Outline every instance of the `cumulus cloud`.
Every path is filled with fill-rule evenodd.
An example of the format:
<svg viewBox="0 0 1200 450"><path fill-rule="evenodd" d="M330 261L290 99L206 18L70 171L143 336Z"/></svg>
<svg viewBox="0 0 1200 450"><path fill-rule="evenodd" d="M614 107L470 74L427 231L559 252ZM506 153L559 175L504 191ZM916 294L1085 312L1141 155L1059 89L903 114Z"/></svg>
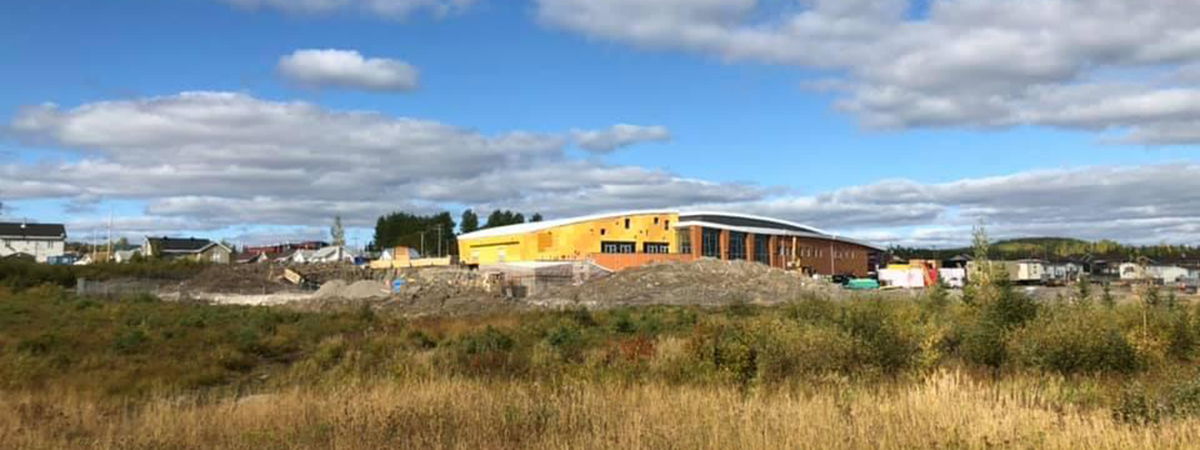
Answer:
<svg viewBox="0 0 1200 450"><path fill-rule="evenodd" d="M7 127L24 140L72 149L82 154L79 160L33 165L15 163L0 165L0 194L6 198L133 199L147 202L147 215L194 220L196 227L225 227L248 223L276 225L315 225L339 214L351 225L370 226L378 215L395 209L429 213L446 204L516 207L531 198L558 205L557 213L584 212L590 206L618 207L634 203L664 206L714 201L734 201L755 198L760 188L685 179L662 170L573 159L565 151L572 141L570 133L536 133L517 130L490 135L434 121L391 116L365 111L336 111L301 102L268 101L243 94L219 92L190 92L170 96L90 103L67 109L50 103L22 109Z"/></svg>
<svg viewBox="0 0 1200 450"><path fill-rule="evenodd" d="M960 245L968 243L972 226L984 221L995 237L1064 236L1092 239L1113 239L1146 244L1196 242L1200 237L1200 164L1170 164L1127 167L1092 167L1064 170L1031 171L1003 176L964 179L945 183L926 184L910 180L888 180L807 196L790 195L740 203L713 206L744 210L846 232L883 243L909 245Z"/></svg>
<svg viewBox="0 0 1200 450"><path fill-rule="evenodd" d="M686 50L730 60L742 60L820 69L841 75L820 85L842 91L835 107L858 116L870 128L1050 126L1067 129L1124 133L1119 141L1157 145L1200 144L1200 108L1195 107L1200 91L1193 82L1196 63L1200 62L1200 3L1187 0L1136 2L1115 0L814 0L785 4L761 0L538 0L538 17L545 24L591 36L650 48Z"/></svg>
<svg viewBox="0 0 1200 450"><path fill-rule="evenodd" d="M627 124L617 124L605 130L574 130L572 134L578 145L584 149L596 153L610 153L618 149L640 143L653 142L665 142L671 140L671 134L665 126L646 126Z"/></svg>
<svg viewBox="0 0 1200 450"><path fill-rule="evenodd" d="M1043 235L1117 239L1135 243L1197 242L1200 231L1200 164L1186 163L1125 167L1093 167L1025 172L936 183L897 179L809 194L799 194L770 187L692 179L658 169L572 158L566 150L580 132L536 133L518 130L489 134L429 120L389 116L373 112L332 110L301 102L268 101L243 94L200 92L161 97L91 103L69 108L48 104L22 109L8 126L21 139L75 150L81 157L64 162L0 163L0 197L6 200L57 199L82 206L96 199L143 201L145 216L118 219L120 229L136 233L198 233L266 226L324 228L335 214L352 227L369 227L379 215L396 209L424 213L459 205L484 210L504 208L559 217L613 210L674 207L740 211L793 220L883 244L944 245L968 243L971 227L983 219L996 237ZM84 232L98 225L82 219L68 224Z"/></svg>
<svg viewBox="0 0 1200 450"><path fill-rule="evenodd" d="M289 13L314 15L347 11L380 16L393 19L403 19L418 11L426 11L440 16L465 10L473 4L475 0L219 0L239 7L253 10L269 8Z"/></svg>
<svg viewBox="0 0 1200 450"><path fill-rule="evenodd" d="M308 87L332 87L349 88L385 92L401 92L415 90L418 86L419 74L417 69L404 61L385 58L364 58L358 51L331 49L305 49L296 51L281 58L278 65L278 71L288 81Z"/></svg>

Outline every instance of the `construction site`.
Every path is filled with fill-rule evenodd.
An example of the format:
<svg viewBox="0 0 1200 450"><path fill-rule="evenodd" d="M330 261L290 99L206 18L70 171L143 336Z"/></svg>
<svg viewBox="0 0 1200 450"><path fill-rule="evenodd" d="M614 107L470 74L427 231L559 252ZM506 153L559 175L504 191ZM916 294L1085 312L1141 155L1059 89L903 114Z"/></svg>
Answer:
<svg viewBox="0 0 1200 450"><path fill-rule="evenodd" d="M201 301L219 304L280 305L303 308L369 307L409 315L458 315L544 308L605 308L636 305L689 305L716 306L737 303L774 304L806 297L849 298L869 290L874 295L912 297L933 286L949 287L951 296L958 295L974 263L964 256L945 261L912 259L899 264L880 247L796 223L742 214L664 211L623 212L494 227L457 236L457 255L429 257L407 247L387 248L370 261L323 243L259 247L233 264L201 264L195 272L168 280L127 278L99 281L79 279L75 290L82 295L148 294L175 301ZM1033 298L1053 299L1085 282L1083 267L1049 265L1034 261L996 262ZM1123 273L1112 285L1116 296L1132 296L1138 280ZM199 242L194 248L219 248Z"/></svg>

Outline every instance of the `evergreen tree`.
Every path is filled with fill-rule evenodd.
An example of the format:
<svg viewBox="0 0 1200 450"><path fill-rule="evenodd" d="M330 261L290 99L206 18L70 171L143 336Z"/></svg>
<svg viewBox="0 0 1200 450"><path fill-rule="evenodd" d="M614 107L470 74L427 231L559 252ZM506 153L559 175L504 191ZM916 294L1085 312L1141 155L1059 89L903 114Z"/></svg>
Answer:
<svg viewBox="0 0 1200 450"><path fill-rule="evenodd" d="M335 216L334 222L330 231L332 245L339 247L345 246L345 233L340 216Z"/></svg>
<svg viewBox="0 0 1200 450"><path fill-rule="evenodd" d="M479 219L476 213L472 209L467 209L462 214L460 224L460 229L461 233L469 233L479 229Z"/></svg>
<svg viewBox="0 0 1200 450"><path fill-rule="evenodd" d="M443 254L456 254L457 248L454 231L455 224L449 212L443 212L430 216L421 216L403 212L394 212L381 217L377 220L374 239L372 246L375 250L380 250L400 246L421 250L423 243L425 252L432 255L441 247Z"/></svg>
<svg viewBox="0 0 1200 450"><path fill-rule="evenodd" d="M1102 290L1102 297L1101 301L1105 307L1111 308L1115 307L1115 298L1112 294L1110 286L1108 282L1104 282Z"/></svg>
<svg viewBox="0 0 1200 450"><path fill-rule="evenodd" d="M525 223L525 218L522 214L513 212L508 210L494 210L488 217L487 224L482 228L492 228L502 226Z"/></svg>
<svg viewBox="0 0 1200 450"><path fill-rule="evenodd" d="M540 222L544 219L540 213L534 213L531 217L529 221L530 222Z"/></svg>

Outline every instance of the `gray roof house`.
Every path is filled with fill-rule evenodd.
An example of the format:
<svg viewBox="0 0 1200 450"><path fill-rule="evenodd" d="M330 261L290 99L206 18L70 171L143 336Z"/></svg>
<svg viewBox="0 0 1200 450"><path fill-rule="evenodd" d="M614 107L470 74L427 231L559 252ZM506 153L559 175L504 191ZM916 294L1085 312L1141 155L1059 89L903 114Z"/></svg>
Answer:
<svg viewBox="0 0 1200 450"><path fill-rule="evenodd" d="M45 264L50 259L61 257L65 251L66 231L63 224L39 224L22 222L14 223L0 223L0 258L17 257L28 257Z"/></svg>

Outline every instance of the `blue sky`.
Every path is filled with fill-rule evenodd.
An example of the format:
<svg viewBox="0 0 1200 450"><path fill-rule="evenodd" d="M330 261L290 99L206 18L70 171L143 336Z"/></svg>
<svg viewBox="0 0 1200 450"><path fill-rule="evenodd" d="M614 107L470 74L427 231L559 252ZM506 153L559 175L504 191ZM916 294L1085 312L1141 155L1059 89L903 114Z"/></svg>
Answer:
<svg viewBox="0 0 1200 450"><path fill-rule="evenodd" d="M752 1L665 3L625 0L602 4L573 0L443 2L435 0L385 0L380 3L414 8L408 13L389 12L355 0L304 0L288 6L275 0L44 1L7 4L0 20L0 59L11 62L0 74L0 123L7 124L0 146L0 196L6 217L68 223L73 235L83 236L112 214L123 234L180 233L252 241L320 236L333 214L345 214L364 243L374 217L394 209L514 208L560 216L602 209L709 206L780 216L892 244L945 245L966 241L969 225L985 219L1002 235L1060 234L1141 242L1195 242L1198 207L1194 140L1175 131L1199 124L1200 112L1177 108L1168 111L1122 110L1192 99L1192 81L1156 82L1191 73L1200 51L1185 48L1169 59L1130 62L1063 41L1034 43L1077 59L1071 68L1004 60L1005 49L990 41L971 49L972 36L962 34L953 45L926 37L937 26L949 33L972 24L939 3L855 0L863 9L900 2L921 13L895 17L844 11L819 0L804 8L769 8ZM511 169L487 164L428 181L447 184L431 190L420 174L397 178L367 175L366 167L441 165L443 155L476 153L455 143L410 153L408 139L364 149L344 168L324 170L318 160L289 163L289 146L267 141L263 156L221 164L296 173L295 185L318 176L359 178L356 187L321 188L322 192L261 187L262 174L231 175L210 183L239 186L233 190L132 176L149 165L174 173L214 168L178 159L245 145L222 137L256 127L254 119L205 127L206 137L186 132L149 137L147 129L121 130L85 116L116 104L140 106L147 117L191 101L180 94L195 91L239 95L249 107L304 104L334 115L365 111L389 119L417 119L484 140L516 132L536 134L542 141ZM416 89L381 90L292 80L280 71L280 59L299 51L327 49L402 62L420 71ZM851 39L831 50L837 39L777 25L799 17L813 23L847 15L858 21L896 20L893 32ZM604 131L617 124L666 128L670 138L636 139L614 150L590 151L570 137L575 131ZM915 47L896 47L895 61L923 61L914 79L911 68L870 52L909 33ZM100 184L88 161L107 163L140 189ZM32 105L56 104L54 125L21 126ZM244 213L259 203L303 203L316 196L323 202L267 215ZM1161 39L1149 33L1109 51L1140 55ZM501 184L556 180L552 188L523 187L489 196L487 179ZM1000 16L991 25L1018 38L1032 34ZM926 51L962 56L965 62L929 60ZM1089 6L1087 0L1058 0L1064 12ZM646 34L638 21L650 15L660 30ZM286 122L299 131L323 115ZM1133 73L1119 84L1103 79L1111 72ZM773 34L746 38L749 32L774 26ZM308 152L345 152L335 143ZM817 89L831 80L851 88ZM1195 28L1193 24L1168 22L1161 27ZM228 205L215 222L213 204ZM1148 137L1111 142L1144 131ZM1117 199L1128 191L1142 200ZM1052 24L1055 12L1039 11ZM586 170L596 179L575 179Z"/></svg>

